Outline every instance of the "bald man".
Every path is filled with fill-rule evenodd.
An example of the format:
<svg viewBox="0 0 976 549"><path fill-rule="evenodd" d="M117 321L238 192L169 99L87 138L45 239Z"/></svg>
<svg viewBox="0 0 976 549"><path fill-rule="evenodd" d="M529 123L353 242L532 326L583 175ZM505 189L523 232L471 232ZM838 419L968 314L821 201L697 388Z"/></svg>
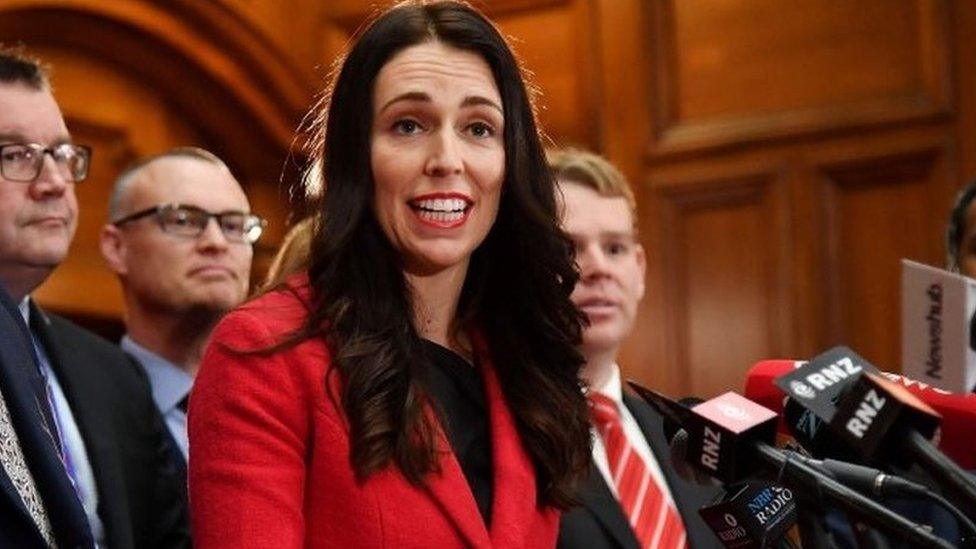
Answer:
<svg viewBox="0 0 976 549"><path fill-rule="evenodd" d="M139 361L148 374L154 399L179 450L184 475L188 448L186 432L186 409L189 392L210 332L224 313L243 301L247 295L254 243L261 234L266 221L251 213L248 198L228 168L218 157L202 149L183 147L143 160L125 171L116 181L109 205L109 222L101 231L101 251L110 269L116 273L124 292L126 334L120 346Z"/></svg>

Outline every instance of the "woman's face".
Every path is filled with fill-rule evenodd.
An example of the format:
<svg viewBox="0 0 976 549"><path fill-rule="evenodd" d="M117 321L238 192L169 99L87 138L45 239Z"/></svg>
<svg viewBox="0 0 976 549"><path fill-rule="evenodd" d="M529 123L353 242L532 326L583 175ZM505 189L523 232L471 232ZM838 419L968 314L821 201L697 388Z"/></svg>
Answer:
<svg viewBox="0 0 976 549"><path fill-rule="evenodd" d="M375 186L374 212L384 233L399 253L407 271L418 275L431 274L455 267L466 268L470 256L485 238L496 218L504 175L505 155L503 136L504 117L501 98L489 66L478 54L431 41L404 49L390 59L377 75L373 96L373 123L371 131L371 164Z"/></svg>

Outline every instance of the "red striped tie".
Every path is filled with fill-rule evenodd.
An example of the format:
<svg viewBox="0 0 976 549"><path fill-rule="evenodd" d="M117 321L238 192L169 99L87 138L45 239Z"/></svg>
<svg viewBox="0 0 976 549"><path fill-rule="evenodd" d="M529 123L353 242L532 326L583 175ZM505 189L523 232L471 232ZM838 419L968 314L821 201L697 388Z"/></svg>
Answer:
<svg viewBox="0 0 976 549"><path fill-rule="evenodd" d="M640 546L644 548L666 549L686 547L686 534L684 526L676 510L667 499L642 458L635 451L625 435L617 406L611 398L599 393L593 392L588 394L592 419L604 443L619 502L632 527Z"/></svg>

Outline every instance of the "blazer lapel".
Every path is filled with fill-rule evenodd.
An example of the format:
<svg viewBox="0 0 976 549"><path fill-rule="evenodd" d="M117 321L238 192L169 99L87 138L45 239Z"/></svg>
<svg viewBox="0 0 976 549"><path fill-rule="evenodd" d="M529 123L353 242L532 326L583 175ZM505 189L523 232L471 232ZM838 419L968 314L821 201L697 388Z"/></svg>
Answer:
<svg viewBox="0 0 976 549"><path fill-rule="evenodd" d="M428 481L428 490L447 516L453 521L471 547L525 547L533 528L537 527L540 511L537 507L536 482L534 468L522 445L513 419L505 403L501 388L483 343L475 338L476 351L484 379L490 426L493 468L492 528L489 533L459 464L443 431L438 434L444 457L441 461L441 473ZM557 523L553 518L553 535Z"/></svg>
<svg viewBox="0 0 976 549"><path fill-rule="evenodd" d="M37 407L36 398L28 398L26 402L19 402L18 385L22 391L23 384L17 383L16 374L13 369L29 359L22 341L15 337L16 333L6 321L0 332L0 391L8 417L0 421L9 421L9 428L21 434L22 430L15 429L15 423L25 424L29 422L15 422L15 416L19 413L23 413L24 408L29 409ZM0 466L0 500L7 500L2 506L3 512L13 512L25 522L33 522L33 518L30 514L6 470ZM26 440L19 440L24 437L18 433L18 443L26 461L30 451L24 447ZM42 420L39 412L35 417L38 422Z"/></svg>
<svg viewBox="0 0 976 549"><path fill-rule="evenodd" d="M622 548L637 549L639 545L632 528L619 503L601 473L595 466L591 465L589 475L581 487L580 492L583 506L595 517L612 536Z"/></svg>
<svg viewBox="0 0 976 549"><path fill-rule="evenodd" d="M693 540L693 531L692 525L701 520L696 511L705 501L689 500L690 495L687 490L676 489L685 483L671 466L668 442L664 439L662 418L649 410L649 405L644 404L638 397L630 395L625 391L623 397L625 404L638 423L664 475L678 511L686 528L690 544Z"/></svg>
<svg viewBox="0 0 976 549"><path fill-rule="evenodd" d="M84 378L87 374L83 364L76 364L65 352L53 330L51 319L31 301L31 328L38 336L48 356L52 370L56 373L85 446L85 450L91 467L98 496L98 513L105 526L105 534L110 544L129 547L132 543L127 513L126 490L121 478L116 472L124 469L118 458L119 452L111 433L112 418L101 412L97 396L100 389L86 387L92 380Z"/></svg>
<svg viewBox="0 0 976 549"><path fill-rule="evenodd" d="M469 546L479 548L491 548L491 540L472 493L459 464L442 429L438 426L438 441L442 458L440 462L440 474L432 475L427 479L426 488L443 512L455 525ZM436 418L435 414L430 410L430 418Z"/></svg>
<svg viewBox="0 0 976 549"><path fill-rule="evenodd" d="M525 547L534 528L538 526L540 510L537 505L538 496L534 467L523 446L513 418L506 404L500 384L483 341L475 340L480 359L489 411L494 476L491 539L494 547Z"/></svg>

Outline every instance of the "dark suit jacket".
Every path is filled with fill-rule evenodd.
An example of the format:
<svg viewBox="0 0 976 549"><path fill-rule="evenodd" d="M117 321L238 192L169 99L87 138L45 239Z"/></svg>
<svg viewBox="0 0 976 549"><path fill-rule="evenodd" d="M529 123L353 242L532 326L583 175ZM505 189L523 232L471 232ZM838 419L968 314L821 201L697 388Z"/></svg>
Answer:
<svg viewBox="0 0 976 549"><path fill-rule="evenodd" d="M0 388L26 461L45 506L58 546L66 548L88 548L93 546L87 519L61 462L57 446L45 419L40 396L44 395L36 360L30 339L19 312L6 292L0 287ZM46 547L38 528L4 469L0 466L0 547L12 547L29 549Z"/></svg>
<svg viewBox="0 0 976 549"><path fill-rule="evenodd" d="M148 381L143 370L116 346L60 317L45 313L32 304L31 329L44 347L68 401L84 442L92 468L99 499L98 513L105 527L106 543L110 549L188 547L190 542L186 500L181 496L180 483L164 424L151 398Z"/></svg>
<svg viewBox="0 0 976 549"><path fill-rule="evenodd" d="M560 525L558 547L569 549L637 549L638 543L632 529L617 500L596 467L592 465L589 477L581 487L579 496L583 505L564 513ZM698 509L710 502L719 493L718 489L701 486L684 480L674 471L669 458L669 448L663 433L663 422L660 415L640 399L624 392L624 403L637 421L665 477L687 531L689 547L696 548L723 547L718 539L698 514Z"/></svg>

